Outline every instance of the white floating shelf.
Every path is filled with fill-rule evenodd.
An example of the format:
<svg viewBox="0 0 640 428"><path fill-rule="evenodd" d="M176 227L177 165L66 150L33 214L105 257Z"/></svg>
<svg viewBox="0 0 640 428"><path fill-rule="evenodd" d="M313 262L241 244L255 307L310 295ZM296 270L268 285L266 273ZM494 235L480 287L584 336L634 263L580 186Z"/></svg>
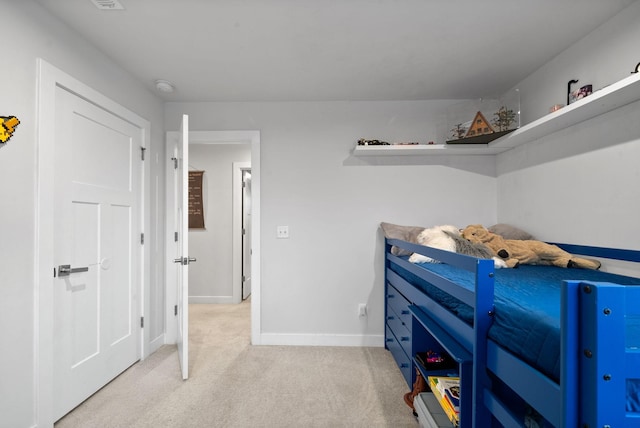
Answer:
<svg viewBox="0 0 640 428"><path fill-rule="evenodd" d="M501 148L492 149L486 144L454 144L450 145L440 144L434 144L432 145L396 145L364 146L357 146L354 150L354 156L422 156L445 155L489 155L498 153L507 149Z"/></svg>
<svg viewBox="0 0 640 428"><path fill-rule="evenodd" d="M576 124L593 118L634 102L640 100L640 72L599 90L588 96L528 124L487 144L445 144L421 145L356 146L354 150L354 156L406 156L461 155L494 155L533 141Z"/></svg>
<svg viewBox="0 0 640 428"><path fill-rule="evenodd" d="M538 139L545 136L606 113L636 101L640 100L640 72L599 90L588 96L528 124L507 135L488 143L489 148L503 148L507 150Z"/></svg>

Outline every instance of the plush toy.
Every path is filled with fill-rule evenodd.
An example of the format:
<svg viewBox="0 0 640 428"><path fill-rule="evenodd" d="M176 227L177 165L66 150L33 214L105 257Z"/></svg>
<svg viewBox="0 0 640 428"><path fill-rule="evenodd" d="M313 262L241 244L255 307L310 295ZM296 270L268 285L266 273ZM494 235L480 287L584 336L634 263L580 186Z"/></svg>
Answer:
<svg viewBox="0 0 640 428"><path fill-rule="evenodd" d="M588 259L576 257L554 245L535 240L511 240L505 239L500 236L489 231L481 225L469 225L462 232L462 236L472 242L477 242L482 243L489 247L497 256L502 258L506 263L508 267L516 267L520 264L551 265L566 268L574 268L599 269L601 265L597 260Z"/></svg>
<svg viewBox="0 0 640 428"><path fill-rule="evenodd" d="M495 268L503 268L507 267L505 261L499 257L497 257L489 247L481 243L475 243L462 238L460 229L452 225L443 225L425 229L417 236L417 243L421 245L484 259L493 259ZM440 263L439 261L418 253L414 253L409 257L409 262L416 263Z"/></svg>

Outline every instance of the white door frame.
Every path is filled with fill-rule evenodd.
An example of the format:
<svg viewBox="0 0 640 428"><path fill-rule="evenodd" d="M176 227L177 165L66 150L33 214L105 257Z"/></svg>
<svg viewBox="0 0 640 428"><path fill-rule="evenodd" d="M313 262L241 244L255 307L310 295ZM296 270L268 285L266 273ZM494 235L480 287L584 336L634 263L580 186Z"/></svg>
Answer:
<svg viewBox="0 0 640 428"><path fill-rule="evenodd" d="M233 196L232 219L232 254L233 300L234 303L241 303L243 298L242 287L242 267L243 263L242 242L242 231L243 225L242 216L243 212L242 208L243 200L242 184L243 180L242 176L244 170L251 170L251 162L233 162L233 169L232 192Z"/></svg>
<svg viewBox="0 0 640 428"><path fill-rule="evenodd" d="M260 246L260 131L190 131L189 136L189 144L251 144L252 198L252 258L251 262L252 278L251 321L251 332L252 344L257 345L262 343L261 334L260 261L261 257ZM174 316L173 307L175 300L175 292L170 280L170 263L167 263L166 288L167 303L166 322L167 327L166 338L166 343L175 343L176 335L172 320ZM172 199L167 185L166 233L167 241L166 249L170 249L169 243L173 241L174 230L173 207L169 206ZM169 183L171 179L172 167L170 159L172 155L169 151L172 142L177 141L179 133L175 131L168 131L166 135L167 148L165 161L167 166L165 182ZM236 298L236 282L234 279L234 302ZM236 262L234 262L233 275L236 279ZM240 243L236 244L236 236L233 237L234 247ZM170 260L172 255L167 253L166 260ZM241 300L241 286L237 297ZM234 248L234 256L236 252Z"/></svg>
<svg viewBox="0 0 640 428"><path fill-rule="evenodd" d="M82 98L129 122L140 129L143 147L148 149L150 141L150 123L146 120L43 60L38 58L37 143L37 192L35 227L36 232L35 251L34 293L35 297L34 312L35 348L35 377L36 399L34 405L36 426L53 426L53 279L53 270L54 226L52 217L54 192L53 187L55 140L55 88L60 87ZM148 307L150 267L149 260L149 245L141 245L140 264L141 272L138 292L141 316L145 316ZM142 232L150 224L149 195L145 190L149 184L150 168L143 164L141 169L140 210ZM142 329L139 358L145 358L149 352L149 329Z"/></svg>

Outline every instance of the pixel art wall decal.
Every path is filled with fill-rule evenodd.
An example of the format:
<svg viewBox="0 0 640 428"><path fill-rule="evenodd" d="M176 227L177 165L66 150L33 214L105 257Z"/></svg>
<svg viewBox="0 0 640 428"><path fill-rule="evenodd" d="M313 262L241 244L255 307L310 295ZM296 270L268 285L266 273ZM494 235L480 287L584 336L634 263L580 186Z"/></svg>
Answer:
<svg viewBox="0 0 640 428"><path fill-rule="evenodd" d="M0 116L0 143L2 144L7 142L11 137L14 133L15 129L20 122L17 117L13 116Z"/></svg>

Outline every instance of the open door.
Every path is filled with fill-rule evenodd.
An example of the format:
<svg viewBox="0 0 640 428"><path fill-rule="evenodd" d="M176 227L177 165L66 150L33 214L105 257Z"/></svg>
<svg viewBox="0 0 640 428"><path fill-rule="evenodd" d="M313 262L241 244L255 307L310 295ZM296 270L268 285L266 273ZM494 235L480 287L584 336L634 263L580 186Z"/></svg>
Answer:
<svg viewBox="0 0 640 428"><path fill-rule="evenodd" d="M242 186L243 190L242 203L242 255L243 259L242 266L242 300L247 299L251 294L251 241L252 237L251 228L251 170L242 170Z"/></svg>
<svg viewBox="0 0 640 428"><path fill-rule="evenodd" d="M177 286L176 293L177 300L176 311L177 332L176 341L183 380L188 379L188 323L189 319L188 306L188 279L189 263L197 261L193 258L189 258L188 253L189 185L188 174L189 136L187 115L183 115L175 159L176 171L175 191L177 212L176 217L178 227L175 259L172 261L178 265L176 282Z"/></svg>

